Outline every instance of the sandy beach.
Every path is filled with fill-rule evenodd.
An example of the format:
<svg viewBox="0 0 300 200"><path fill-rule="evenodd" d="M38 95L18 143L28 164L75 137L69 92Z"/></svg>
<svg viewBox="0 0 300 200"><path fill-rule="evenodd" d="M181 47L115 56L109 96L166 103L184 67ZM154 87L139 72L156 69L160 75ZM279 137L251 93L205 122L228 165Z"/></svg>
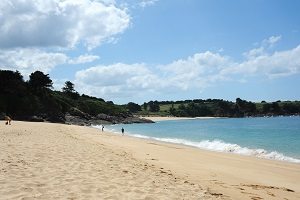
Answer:
<svg viewBox="0 0 300 200"><path fill-rule="evenodd" d="M58 124L12 121L12 125L5 125L4 121L0 121L0 157L1 161L0 172L0 199L129 199L211 199L249 199L253 200L266 199L300 199L300 165L226 153L212 152L190 147L134 138L105 132L88 127Z"/></svg>
<svg viewBox="0 0 300 200"><path fill-rule="evenodd" d="M149 119L153 121L158 121L173 120L186 120L201 119L208 119L217 118L221 118L219 117L194 117L196 118L188 117L175 117L171 116L167 117L161 117L158 116L154 117L140 117L142 118Z"/></svg>
<svg viewBox="0 0 300 200"><path fill-rule="evenodd" d="M172 117L174 116L166 117L160 117L156 116L158 117L140 117L142 118L149 119L153 121L158 121L173 120L189 120L194 119L196 118L181 117Z"/></svg>

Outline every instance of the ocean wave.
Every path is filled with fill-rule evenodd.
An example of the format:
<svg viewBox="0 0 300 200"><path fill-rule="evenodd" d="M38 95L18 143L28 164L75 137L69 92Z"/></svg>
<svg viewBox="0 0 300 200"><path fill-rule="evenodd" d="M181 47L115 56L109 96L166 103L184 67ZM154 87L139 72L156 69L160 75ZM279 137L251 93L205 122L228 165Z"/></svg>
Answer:
<svg viewBox="0 0 300 200"><path fill-rule="evenodd" d="M117 130L113 127L118 125L110 125L106 127L105 125L104 128L105 131L117 134L117 133L121 133L121 130ZM91 125L92 128L94 128L102 130L102 125Z"/></svg>
<svg viewBox="0 0 300 200"><path fill-rule="evenodd" d="M226 143L220 140L212 140L214 141L205 140L198 142L194 142L181 139L159 138L152 138L159 141L180 144L196 147L202 149L221 152L233 153L242 155L253 156L262 158L275 160L288 162L299 163L300 163L300 160L290 157L284 155L275 151L269 152L267 150L261 149L251 149L244 147L242 147L236 144Z"/></svg>
<svg viewBox="0 0 300 200"><path fill-rule="evenodd" d="M165 142L184 145L195 147L202 149L214 151L231 153L249 156L253 156L262 158L275 160L287 162L300 163L300 159L298 159L286 156L281 153L275 151L269 152L267 150L263 149L251 149L246 147L242 147L236 144L227 143L221 140L212 140L214 141L207 140L203 140L199 142L190 141L182 139L174 138L161 138L151 137L143 135L137 134L132 134L129 132L127 132L127 135L138 138L155 140ZM110 126L106 131L118 134L122 131L116 130L113 126ZM101 129L101 126L92 126L95 128Z"/></svg>

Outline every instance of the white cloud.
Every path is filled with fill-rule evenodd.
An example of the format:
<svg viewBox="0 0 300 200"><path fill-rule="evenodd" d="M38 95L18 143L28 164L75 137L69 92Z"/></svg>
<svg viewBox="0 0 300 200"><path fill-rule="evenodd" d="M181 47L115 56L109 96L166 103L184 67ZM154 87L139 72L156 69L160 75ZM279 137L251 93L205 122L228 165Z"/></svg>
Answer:
<svg viewBox="0 0 300 200"><path fill-rule="evenodd" d="M261 47L250 50L250 51L243 54L246 58L250 60L256 57L257 56L263 55L264 54L264 50L265 50L263 46L261 46Z"/></svg>
<svg viewBox="0 0 300 200"><path fill-rule="evenodd" d="M13 50L0 50L0 67L1 69L12 70L19 70L25 79L28 75L37 70L42 71L46 73L50 72L55 66L66 63L66 62L68 58L65 54L59 53L49 53L36 49L17 49Z"/></svg>
<svg viewBox="0 0 300 200"><path fill-rule="evenodd" d="M213 86L221 85L227 82L236 82L236 84L251 84L253 76L267 79L298 74L300 73L300 45L293 49L285 51L279 51L272 54L265 54L253 57L251 59L240 62L235 62L230 57L211 52L198 53L185 59L178 60L166 65L158 65L156 66L136 63L131 65L122 63L118 63L113 65L99 66L80 71L76 73L76 86L79 92L91 95L101 96L105 99L116 100L132 96L145 98L147 96L153 99L158 94L166 96L183 92L188 92L197 93L205 90ZM266 42L269 44L268 48L281 38L269 38Z"/></svg>
<svg viewBox="0 0 300 200"><path fill-rule="evenodd" d="M99 56L84 54L86 55L82 55L74 59L69 60L68 63L71 64L80 64L93 62L93 61L101 58Z"/></svg>
<svg viewBox="0 0 300 200"><path fill-rule="evenodd" d="M111 43L117 41L117 35L121 33L127 29L130 23L130 17L127 13L126 7L120 8L116 8L114 0L38 0L7 0L0 3L0 63L1 69L18 70L25 76L37 70L40 70L46 73L51 71L58 65L65 64L69 58L64 54L60 52L56 53L52 50L62 50L75 49L79 46L85 45L88 50L98 46L105 42ZM93 61L100 58L98 56L86 54L69 60L69 64L81 64Z"/></svg>
<svg viewBox="0 0 300 200"><path fill-rule="evenodd" d="M185 90L193 88L199 89L205 88L218 82L225 79L220 72L224 69L228 68L236 64L228 57L224 56L220 56L219 54L214 53L207 51L209 52L195 54L194 56L190 57L186 60L179 60L165 66L161 66L160 69L163 72L164 76L168 78L172 85L175 85Z"/></svg>
<svg viewBox="0 0 300 200"><path fill-rule="evenodd" d="M269 78L272 78L288 76L298 74L300 73L300 45L290 50L273 52L273 54L267 53L265 52L269 49L272 49L277 42L281 39L281 35L276 37L273 36L268 39L263 40L261 47L253 49L246 53L243 54L247 56L247 60L236 65L234 65L230 68L224 69L222 73L227 74L239 74L245 76L254 76L263 75Z"/></svg>
<svg viewBox="0 0 300 200"><path fill-rule="evenodd" d="M192 72L198 74L204 74L211 73L214 71L219 70L231 64L231 61L229 57L220 56L219 54L214 53L207 51L208 52L195 54L191 57L187 57L189 58L186 60L179 60L165 66L162 66L162 70L166 72L166 73L179 74Z"/></svg>
<svg viewBox="0 0 300 200"><path fill-rule="evenodd" d="M115 97L120 95L123 97L132 95L133 92L136 96L136 91L143 91L145 92L150 91L158 85L158 81L159 77L150 70L146 65L142 64L138 64L128 65L121 63L116 64L107 66L99 66L76 72L76 79L74 82L80 93L91 95L99 96L103 97L104 96L108 98L113 96ZM143 95L143 92L139 93Z"/></svg>
<svg viewBox="0 0 300 200"><path fill-rule="evenodd" d="M300 73L300 45L295 48L290 50L285 51L277 52L271 55L264 55L256 57L250 60L244 62L229 70L231 74L232 73L237 73L247 75L264 75L270 78L274 78L298 74Z"/></svg>
<svg viewBox="0 0 300 200"><path fill-rule="evenodd" d="M159 0L144 0L140 2L139 5L143 8L144 8L148 6L153 5Z"/></svg>
<svg viewBox="0 0 300 200"><path fill-rule="evenodd" d="M273 48L273 44L277 43L280 39L281 41L281 36L271 36L267 41L267 43L269 43L271 48L272 46Z"/></svg>
<svg viewBox="0 0 300 200"><path fill-rule="evenodd" d="M41 1L31 0L9 0L1 2L0 11L0 48L31 47L50 47L71 48L82 42L90 49L100 45L103 41L111 41L111 38L127 29L130 23L130 17L126 12L126 8L121 9L114 6L114 1L106 1L102 2L89 0L45 0Z"/></svg>
<svg viewBox="0 0 300 200"><path fill-rule="evenodd" d="M212 85L228 79L220 73L223 68L225 68L229 65L233 64L228 57L224 57L207 51L206 53L196 54L186 60L181 60L175 61L169 65L151 66L144 64L134 64L130 65L119 63L107 66L99 66L80 71L76 73L76 85L79 92L87 94L92 94L100 96L112 96L117 94L119 95L126 96L130 94L140 95L151 94L165 94L194 89L195 91L199 91Z"/></svg>
<svg viewBox="0 0 300 200"><path fill-rule="evenodd" d="M107 66L99 66L90 68L85 70L79 71L75 74L77 81L90 85L102 87L119 85L127 85L127 87L132 87L136 85L139 89L140 88L147 86L142 83L142 80L144 80L143 76L147 75L152 74L150 70L143 64L138 64L128 65L121 63L116 64ZM142 78L140 81L140 76Z"/></svg>
<svg viewBox="0 0 300 200"><path fill-rule="evenodd" d="M272 36L268 39L263 40L261 46L259 48L255 48L251 50L250 51L243 54L248 60L254 59L256 57L261 56L267 54L267 50L272 49L276 43L280 40L281 40L281 36Z"/></svg>
<svg viewBox="0 0 300 200"><path fill-rule="evenodd" d="M218 51L219 53L224 52L224 49L222 48L221 47Z"/></svg>

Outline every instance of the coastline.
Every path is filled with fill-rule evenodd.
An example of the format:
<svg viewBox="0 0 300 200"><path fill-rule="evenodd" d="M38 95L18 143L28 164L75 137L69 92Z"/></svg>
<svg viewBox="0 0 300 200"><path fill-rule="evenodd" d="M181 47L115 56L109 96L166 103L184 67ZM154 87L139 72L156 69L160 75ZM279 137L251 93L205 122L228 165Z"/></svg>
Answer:
<svg viewBox="0 0 300 200"><path fill-rule="evenodd" d="M11 126L6 126L1 122L1 141L0 145L2 165L0 184L0 195L6 199L36 198L53 199L65 199L69 198L86 199L121 199L137 199L270 199L300 199L300 164L289 163L258 158L203 150L191 147L146 140L114 134L88 127L70 125L13 121Z"/></svg>
<svg viewBox="0 0 300 200"><path fill-rule="evenodd" d="M173 117L169 116L171 117L139 117L142 118L154 121L154 122L157 121L175 120L186 120L201 119L208 119L221 118L219 117L194 117L196 118L188 117L175 117L171 116Z"/></svg>

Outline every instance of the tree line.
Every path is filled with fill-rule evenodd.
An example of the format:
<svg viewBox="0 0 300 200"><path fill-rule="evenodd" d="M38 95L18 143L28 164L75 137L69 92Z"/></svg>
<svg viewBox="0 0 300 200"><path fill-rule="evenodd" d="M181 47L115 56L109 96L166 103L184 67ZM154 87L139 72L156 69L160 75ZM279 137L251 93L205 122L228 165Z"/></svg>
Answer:
<svg viewBox="0 0 300 200"><path fill-rule="evenodd" d="M300 115L300 101L285 101L267 102L263 101L259 103L256 103L249 101L244 100L240 98L236 98L235 102L228 101L221 99L208 99L204 100L200 99L191 100L175 101L153 101L145 102L141 105L131 102L127 104L127 109L136 114L145 115L167 115L181 117L247 117L268 116L291 115Z"/></svg>
<svg viewBox="0 0 300 200"><path fill-rule="evenodd" d="M4 118L5 116L9 116L13 119L26 120L30 120L30 118L34 117L54 122L64 122L64 118L67 113L83 117L86 115L94 116L101 114L115 115L119 113L126 112L125 106L116 105L110 101L107 102L100 98L92 97L84 94L80 95L75 89L75 85L71 81L66 81L64 86L61 91L53 91L53 81L50 79L49 74L45 74L40 71L36 71L30 74L28 81L24 81L23 77L19 71L0 70L0 78L1 82L0 87L0 118Z"/></svg>
<svg viewBox="0 0 300 200"><path fill-rule="evenodd" d="M0 118L4 118L4 116L9 116L14 119L27 120L31 117L36 116L40 118L47 118L47 121L59 122L63 122L66 114L68 113L72 115L84 117L87 114L91 116L96 116L100 114L115 115L128 112L138 115L156 115L167 116L190 117L204 117L208 116L217 117L244 117L267 116L290 115L299 115L300 111L300 101L288 101L264 102L256 103L237 98L235 102L228 101L221 99L202 99L171 101L153 101L145 102L141 105L131 102L124 105L117 105L110 101L106 101L101 98L92 97L84 94L80 95L75 89L75 85L70 81L66 81L64 87L59 91L53 91L53 83L49 76L40 71L36 71L30 74L28 81L24 81L23 77L19 71L0 70Z"/></svg>

